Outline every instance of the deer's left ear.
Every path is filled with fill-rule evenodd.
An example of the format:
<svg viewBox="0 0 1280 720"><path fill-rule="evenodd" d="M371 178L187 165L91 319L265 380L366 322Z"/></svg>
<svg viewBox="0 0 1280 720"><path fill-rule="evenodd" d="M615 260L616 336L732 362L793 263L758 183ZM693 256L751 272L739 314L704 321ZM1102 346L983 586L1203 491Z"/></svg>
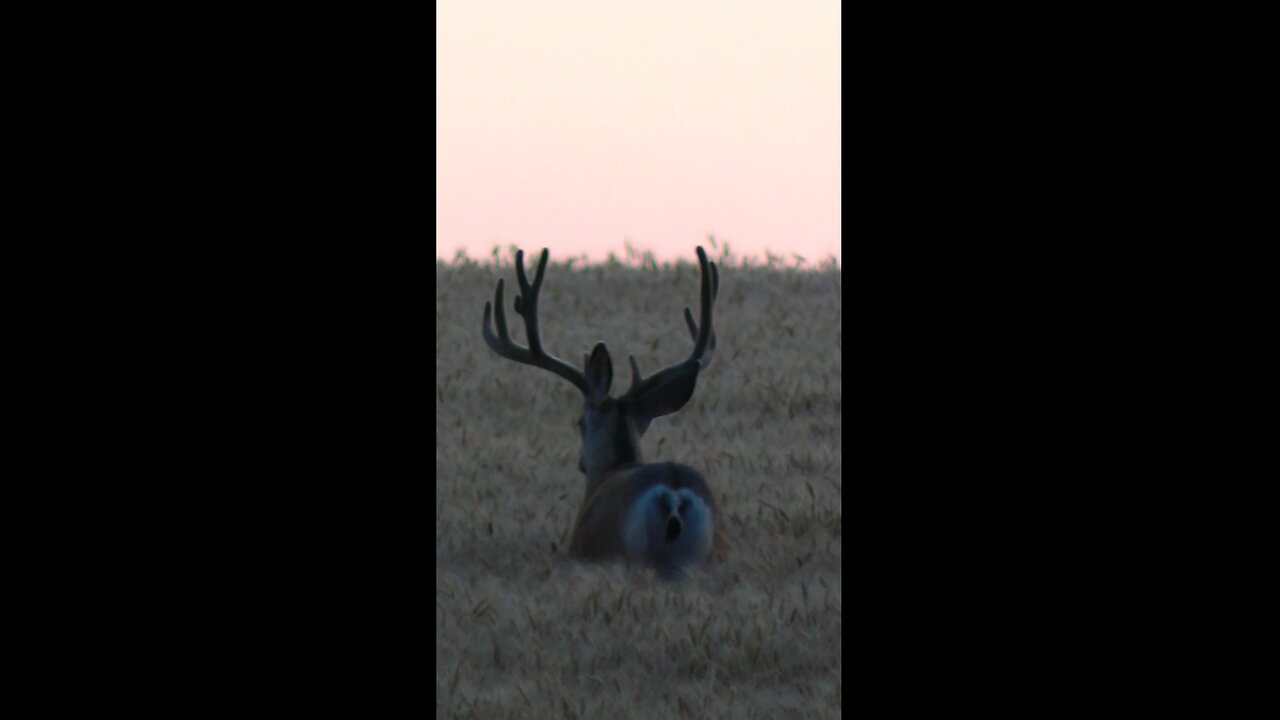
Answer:
<svg viewBox="0 0 1280 720"><path fill-rule="evenodd" d="M613 375L611 360L604 342L597 344L586 361L585 368L585 374L588 391L587 400L590 405L598 405L608 398Z"/></svg>

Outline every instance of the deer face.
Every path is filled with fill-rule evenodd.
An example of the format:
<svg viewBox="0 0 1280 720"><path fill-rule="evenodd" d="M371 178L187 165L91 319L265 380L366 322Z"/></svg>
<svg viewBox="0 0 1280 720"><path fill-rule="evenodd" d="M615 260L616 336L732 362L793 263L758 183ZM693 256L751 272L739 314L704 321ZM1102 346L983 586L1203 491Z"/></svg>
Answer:
<svg viewBox="0 0 1280 720"><path fill-rule="evenodd" d="M638 424L630 402L624 399L608 399L596 407L587 406L578 421L582 444L578 469L589 478L598 478L612 468L644 462L640 442L649 423Z"/></svg>

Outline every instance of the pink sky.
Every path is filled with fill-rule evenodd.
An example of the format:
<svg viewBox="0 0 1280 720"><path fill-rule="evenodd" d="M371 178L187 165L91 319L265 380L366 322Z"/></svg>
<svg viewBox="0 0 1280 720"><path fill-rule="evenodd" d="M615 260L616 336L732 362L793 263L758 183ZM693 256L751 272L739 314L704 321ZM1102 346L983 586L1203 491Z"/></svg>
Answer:
<svg viewBox="0 0 1280 720"><path fill-rule="evenodd" d="M585 253L595 261L612 251L622 256L625 239L663 261L686 257L712 233L738 254L804 255L812 264L830 254L840 258L840 3L834 0L437 0L437 256L449 260L462 247L474 258L487 257L494 246L515 244L531 252L548 246L554 258Z"/></svg>

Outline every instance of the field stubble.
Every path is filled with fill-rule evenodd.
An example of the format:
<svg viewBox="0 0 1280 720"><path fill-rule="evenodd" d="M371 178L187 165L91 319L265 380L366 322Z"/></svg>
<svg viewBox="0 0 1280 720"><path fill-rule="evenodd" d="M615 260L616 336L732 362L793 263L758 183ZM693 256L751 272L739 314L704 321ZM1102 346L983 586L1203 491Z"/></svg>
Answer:
<svg viewBox="0 0 1280 720"><path fill-rule="evenodd" d="M514 268L472 263L437 264L436 690L438 716L496 718L840 717L841 624L841 279L838 271L728 266L721 260L721 289L715 310L717 353L683 411L654 421L643 441L647 461L674 460L700 469L717 495L730 550L676 585L617 564L592 566L569 561L565 547L585 484L577 469L580 396L570 384L552 374L500 359L485 346L480 333L482 308L500 277L506 278L505 303L513 338L525 343L523 323L510 307L515 291ZM623 264L572 268L550 263L539 302L544 347L575 365L599 339L608 343L615 365L614 392L630 384L627 354L634 354L646 376L687 356L692 347L681 313L699 298L696 263L643 270ZM525 258L533 276L537 254Z"/></svg>

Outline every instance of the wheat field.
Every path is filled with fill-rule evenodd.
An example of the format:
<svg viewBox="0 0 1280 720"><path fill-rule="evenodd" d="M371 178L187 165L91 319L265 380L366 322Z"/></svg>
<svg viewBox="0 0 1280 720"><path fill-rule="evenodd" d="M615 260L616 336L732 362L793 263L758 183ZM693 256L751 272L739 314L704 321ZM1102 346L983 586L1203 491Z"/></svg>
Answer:
<svg viewBox="0 0 1280 720"><path fill-rule="evenodd" d="M585 486L577 467L582 397L573 386L550 373L498 358L480 337L483 305L504 277L506 311L513 339L525 343L523 322L510 308L517 284L510 256L496 256L485 263L462 259L437 263L436 652L437 717L495 718L835 718L841 711L841 276L832 262L813 270L746 262L722 254L715 322L718 344L714 360L700 375L693 398L680 412L655 420L642 441L646 461L680 461L701 471L717 496L728 549L677 584L619 565L585 565L568 559L565 547ZM630 385L629 353L647 376L688 356L692 346L681 312L698 303L698 269L691 246L688 262L658 267L651 259L586 266L550 260L539 301L541 335L546 350L580 367L584 353L602 339L613 357L615 395ZM529 248L525 264L532 281L539 248Z"/></svg>

